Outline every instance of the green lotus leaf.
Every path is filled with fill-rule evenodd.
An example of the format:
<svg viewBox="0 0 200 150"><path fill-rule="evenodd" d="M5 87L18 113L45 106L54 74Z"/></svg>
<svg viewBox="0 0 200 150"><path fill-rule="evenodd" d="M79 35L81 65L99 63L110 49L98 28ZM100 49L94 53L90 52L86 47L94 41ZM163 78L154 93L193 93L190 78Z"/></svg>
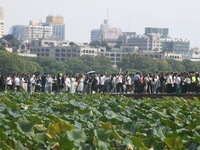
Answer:
<svg viewBox="0 0 200 150"><path fill-rule="evenodd" d="M140 149L147 150L148 148L143 144L142 139L138 137L132 137L134 136L130 137L130 139L135 147L139 148Z"/></svg>
<svg viewBox="0 0 200 150"><path fill-rule="evenodd" d="M82 130L76 129L74 129L70 131L65 132L67 133L66 134L68 138L70 141L74 141L76 143L80 145L80 143L84 143L86 141L87 137L84 131Z"/></svg>
<svg viewBox="0 0 200 150"><path fill-rule="evenodd" d="M34 130L33 129L34 123L31 122L27 120L21 120L16 123L17 124L17 128L20 132L21 131L27 135L33 137L35 136Z"/></svg>
<svg viewBox="0 0 200 150"><path fill-rule="evenodd" d="M165 141L165 143L168 147L168 148L172 149L173 148L183 148L184 146L183 147L183 142L181 138L179 137L168 137L170 138L165 138L164 143Z"/></svg>

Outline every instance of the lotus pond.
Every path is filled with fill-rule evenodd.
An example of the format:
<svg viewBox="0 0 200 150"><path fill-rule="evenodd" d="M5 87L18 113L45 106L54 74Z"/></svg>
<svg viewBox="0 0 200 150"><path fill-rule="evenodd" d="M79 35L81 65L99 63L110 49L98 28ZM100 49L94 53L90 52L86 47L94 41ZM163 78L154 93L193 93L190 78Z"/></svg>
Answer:
<svg viewBox="0 0 200 150"><path fill-rule="evenodd" d="M161 99L148 99L150 98L136 100L120 96L113 97L109 95L96 94L92 95L71 94L49 95L42 93L35 93L31 96L23 92L9 92L7 93L0 93L0 149L5 150L13 149L20 150L93 150L125 150L129 143L136 149L147 150L151 148L155 150L172 149L186 149L193 150L200 149L200 102L197 97L191 100L175 97L172 99L168 97Z"/></svg>

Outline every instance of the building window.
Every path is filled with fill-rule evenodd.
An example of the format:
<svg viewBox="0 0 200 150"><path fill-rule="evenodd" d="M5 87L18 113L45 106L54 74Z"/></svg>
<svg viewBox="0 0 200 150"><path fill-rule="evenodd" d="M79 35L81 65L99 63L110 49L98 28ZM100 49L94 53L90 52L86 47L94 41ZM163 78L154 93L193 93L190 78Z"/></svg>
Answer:
<svg viewBox="0 0 200 150"><path fill-rule="evenodd" d="M108 52L107 54L106 52L105 56L109 56Z"/></svg>
<svg viewBox="0 0 200 150"><path fill-rule="evenodd" d="M41 52L44 52L44 49L41 49Z"/></svg>
<svg viewBox="0 0 200 150"><path fill-rule="evenodd" d="M120 57L120 54L116 54L116 57Z"/></svg>
<svg viewBox="0 0 200 150"><path fill-rule="evenodd" d="M58 53L56 53L55 56L58 57L61 55Z"/></svg>
<svg viewBox="0 0 200 150"><path fill-rule="evenodd" d="M49 54L47 53L44 55L47 57L49 57Z"/></svg>
<svg viewBox="0 0 200 150"><path fill-rule="evenodd" d="M46 52L49 52L49 49L46 49Z"/></svg>
<svg viewBox="0 0 200 150"><path fill-rule="evenodd" d="M68 50L66 51L71 53L71 49L66 49Z"/></svg>
<svg viewBox="0 0 200 150"><path fill-rule="evenodd" d="M61 49L61 52L64 53L65 53L65 49Z"/></svg>
<svg viewBox="0 0 200 150"><path fill-rule="evenodd" d="M111 54L111 57L115 57L115 54Z"/></svg>
<svg viewBox="0 0 200 150"><path fill-rule="evenodd" d="M61 57L65 57L65 53L64 55L62 52Z"/></svg>
<svg viewBox="0 0 200 150"><path fill-rule="evenodd" d="M111 58L112 61L115 61L115 58Z"/></svg>
<svg viewBox="0 0 200 150"><path fill-rule="evenodd" d="M40 49L37 49L37 52L40 52Z"/></svg>
<svg viewBox="0 0 200 150"><path fill-rule="evenodd" d="M38 52L37 56L39 57L40 55Z"/></svg>
<svg viewBox="0 0 200 150"><path fill-rule="evenodd" d="M71 57L71 54L67 54L67 57Z"/></svg>
<svg viewBox="0 0 200 150"><path fill-rule="evenodd" d="M76 57L76 54L72 54L72 57Z"/></svg>
<svg viewBox="0 0 200 150"><path fill-rule="evenodd" d="M120 58L116 58L116 61L120 61Z"/></svg>
<svg viewBox="0 0 200 150"><path fill-rule="evenodd" d="M65 61L65 58L61 58L61 61Z"/></svg>
<svg viewBox="0 0 200 150"><path fill-rule="evenodd" d="M44 53L41 53L41 56L44 56Z"/></svg>
<svg viewBox="0 0 200 150"><path fill-rule="evenodd" d="M59 61L59 58L54 58L58 61Z"/></svg>
<svg viewBox="0 0 200 150"><path fill-rule="evenodd" d="M76 49L72 49L74 50L71 52L76 53Z"/></svg>
<svg viewBox="0 0 200 150"><path fill-rule="evenodd" d="M60 52L60 49L56 49L56 52Z"/></svg>

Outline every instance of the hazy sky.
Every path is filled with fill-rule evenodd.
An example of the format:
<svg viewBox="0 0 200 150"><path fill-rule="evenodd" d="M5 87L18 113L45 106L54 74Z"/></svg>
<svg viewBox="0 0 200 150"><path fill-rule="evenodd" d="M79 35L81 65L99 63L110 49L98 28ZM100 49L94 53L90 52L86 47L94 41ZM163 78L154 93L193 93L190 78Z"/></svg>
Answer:
<svg viewBox="0 0 200 150"><path fill-rule="evenodd" d="M20 24L24 25L28 25L30 20L39 20L45 21L45 17L49 15L59 15L63 16L66 26L66 40L78 42L90 42L90 31L93 29L99 28L103 20L107 18L107 8L109 11L109 25L120 28L124 31L134 31L138 34L144 34L144 27L156 27L169 28L170 37L177 38L189 39L192 47L196 46L200 47L200 7L199 9L200 1L198 0L166 0L168 1L160 0L0 0L0 5L4 7L5 21L5 31L7 35L9 32L9 28L13 25Z"/></svg>

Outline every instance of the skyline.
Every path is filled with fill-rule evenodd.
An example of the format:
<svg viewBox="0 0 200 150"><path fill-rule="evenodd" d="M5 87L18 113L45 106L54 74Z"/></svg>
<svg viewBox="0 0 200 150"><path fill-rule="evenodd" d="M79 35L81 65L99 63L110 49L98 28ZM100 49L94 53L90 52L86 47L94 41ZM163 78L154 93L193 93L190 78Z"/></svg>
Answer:
<svg viewBox="0 0 200 150"><path fill-rule="evenodd" d="M107 19L107 10L109 10L109 24L114 27L120 28L124 32L128 31L132 32L136 32L138 34L144 34L145 27L169 28L169 33L170 37L175 38L179 38L186 39L190 40L191 47L200 47L200 34L198 34L200 23L200 19L196 18L196 15L200 13L197 0L193 0L193 3L186 1L184 2L180 0L173 1L171 0L167 1L166 3L159 0L154 0L150 1L144 0L139 1L133 0L116 1L112 0L100 0L102 1L94 0L85 0L87 1L75 0L71 1L67 0L42 0L44 1L36 0L20 0L16 1L8 0L0 0L0 4L4 9L5 34L9 34L9 28L13 25L28 25L30 20L41 20L45 22L46 16L51 15L59 15L64 17L65 27L66 28L65 39L69 41L80 42L90 42L90 31L93 29L98 29L103 22L104 19Z"/></svg>

